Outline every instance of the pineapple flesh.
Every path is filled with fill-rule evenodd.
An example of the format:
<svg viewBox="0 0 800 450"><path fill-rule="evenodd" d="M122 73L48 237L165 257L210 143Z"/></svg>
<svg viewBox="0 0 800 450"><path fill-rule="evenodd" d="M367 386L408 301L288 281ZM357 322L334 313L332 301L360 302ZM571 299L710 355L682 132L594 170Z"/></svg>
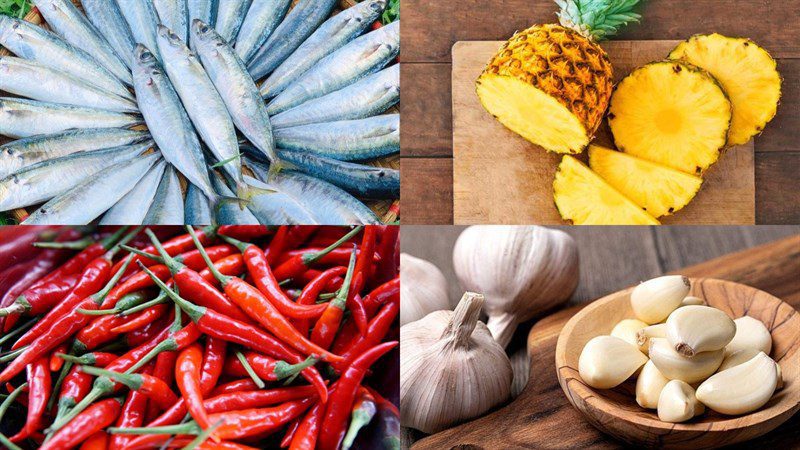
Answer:
<svg viewBox="0 0 800 450"><path fill-rule="evenodd" d="M663 61L648 64L637 69L620 82L611 98L608 119L616 147L626 153L688 173L701 173L717 160L726 142L732 115L731 104L719 83L706 71L693 65L678 61Z"/></svg>
<svg viewBox="0 0 800 450"><path fill-rule="evenodd" d="M585 165L573 157L565 155L557 170L555 180L553 184L555 204L563 219L571 222L576 225L659 225L658 221L592 171Z"/></svg>
<svg viewBox="0 0 800 450"><path fill-rule="evenodd" d="M591 144L589 148L589 164L592 170L612 186L647 212L657 218L665 215L669 215L683 208L695 197L703 182L702 178L620 152Z"/></svg>
<svg viewBox="0 0 800 450"><path fill-rule="evenodd" d="M748 39L727 37L715 33L710 35L697 35L680 44L670 53L669 58L682 60L705 69L718 80L729 97L733 107L733 116L727 142L730 146L743 144L762 131L766 124L775 116L781 93L781 79L776 67L776 62L771 57L768 52Z"/></svg>

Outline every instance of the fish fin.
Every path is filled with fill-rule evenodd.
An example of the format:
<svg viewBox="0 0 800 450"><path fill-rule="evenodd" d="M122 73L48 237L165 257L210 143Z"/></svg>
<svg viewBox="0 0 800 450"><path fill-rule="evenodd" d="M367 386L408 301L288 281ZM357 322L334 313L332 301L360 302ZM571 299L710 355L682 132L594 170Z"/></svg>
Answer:
<svg viewBox="0 0 800 450"><path fill-rule="evenodd" d="M259 195L275 193L278 190L274 189L254 186L242 180L236 184L237 199L239 203L240 209L244 210L246 206L252 199L254 197Z"/></svg>

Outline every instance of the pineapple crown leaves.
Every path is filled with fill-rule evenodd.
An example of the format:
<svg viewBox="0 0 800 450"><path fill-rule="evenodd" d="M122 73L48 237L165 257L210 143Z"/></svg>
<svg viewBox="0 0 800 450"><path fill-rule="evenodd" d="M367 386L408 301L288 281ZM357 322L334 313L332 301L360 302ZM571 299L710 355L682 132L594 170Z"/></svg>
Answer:
<svg viewBox="0 0 800 450"><path fill-rule="evenodd" d="M641 0L554 0L561 10L557 14L561 26L570 28L595 41L601 41L617 33L618 29L630 22L638 22L641 16L631 11Z"/></svg>

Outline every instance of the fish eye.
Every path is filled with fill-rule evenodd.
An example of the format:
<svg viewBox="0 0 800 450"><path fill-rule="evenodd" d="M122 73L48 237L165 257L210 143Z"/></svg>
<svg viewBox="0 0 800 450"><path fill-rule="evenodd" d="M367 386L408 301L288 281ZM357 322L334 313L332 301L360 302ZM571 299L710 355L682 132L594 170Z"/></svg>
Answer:
<svg viewBox="0 0 800 450"><path fill-rule="evenodd" d="M180 40L180 37L174 33L170 31L168 36L170 39L171 40L175 41Z"/></svg>

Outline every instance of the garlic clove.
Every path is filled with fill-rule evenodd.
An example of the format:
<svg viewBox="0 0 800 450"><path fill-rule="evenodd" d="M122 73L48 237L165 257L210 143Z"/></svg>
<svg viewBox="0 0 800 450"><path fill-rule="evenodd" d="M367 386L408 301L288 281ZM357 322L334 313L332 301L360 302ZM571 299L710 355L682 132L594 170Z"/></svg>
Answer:
<svg viewBox="0 0 800 450"><path fill-rule="evenodd" d="M768 329L760 320L748 316L744 316L734 320L736 327L736 332L731 342L726 345L726 354L731 354L737 351L750 348L761 351L768 355L771 351L772 341L771 335Z"/></svg>
<svg viewBox="0 0 800 450"><path fill-rule="evenodd" d="M712 307L696 305L690 305L676 309L670 314L666 322L667 328L667 338L679 354L690 357L697 353L722 349L731 341L736 333L736 326L733 320L720 310Z"/></svg>
<svg viewBox="0 0 800 450"><path fill-rule="evenodd" d="M701 381L713 374L721 364L724 357L724 349L713 351L697 353L691 358L684 356L677 352L666 338L650 338L649 357L662 374L671 380L680 380L690 384Z"/></svg>
<svg viewBox="0 0 800 450"><path fill-rule="evenodd" d="M401 252L400 259L400 276L401 280L400 291L401 302L400 319L401 326L420 319L432 312L440 310L450 310L448 295L448 285L445 277L436 265L424 260Z"/></svg>
<svg viewBox="0 0 800 450"><path fill-rule="evenodd" d="M642 352L649 355L649 340L652 338L666 338L666 323L660 323L662 324L651 325L638 331L637 334L637 344Z"/></svg>
<svg viewBox="0 0 800 450"><path fill-rule="evenodd" d="M648 361L642 369L637 379L636 387L635 391L636 395L636 401L641 407L649 409L657 409L660 395L663 388L670 380L664 377L652 361Z"/></svg>
<svg viewBox="0 0 800 450"><path fill-rule="evenodd" d="M638 346L637 337L637 333L642 329L649 325L637 319L624 319L615 325L610 334L611 336L618 337L634 345Z"/></svg>
<svg viewBox="0 0 800 450"><path fill-rule="evenodd" d="M682 300L681 305L682 306L699 305L705 305L705 304L704 300L698 297L694 296L687 296Z"/></svg>
<svg viewBox="0 0 800 450"><path fill-rule="evenodd" d="M664 276L645 281L634 288L630 297L632 309L637 318L649 324L656 324L663 321L676 309L680 307L681 303L688 293L690 288L690 281L686 276Z"/></svg>
<svg viewBox="0 0 800 450"><path fill-rule="evenodd" d="M698 400L695 394L695 390L687 383L679 380L671 380L665 385L660 394L657 409L659 419L664 422L677 423L684 422L704 412L704 407Z"/></svg>
<svg viewBox="0 0 800 450"><path fill-rule="evenodd" d="M730 415L736 415L745 414L757 410L767 403L772 396L778 383L778 377L777 364L768 356L761 351L757 356L744 363L713 375L700 385L697 390L697 398L709 408L719 413Z"/></svg>
<svg viewBox="0 0 800 450"><path fill-rule="evenodd" d="M724 360L716 372L720 372L744 363L748 361L759 354L760 350L749 348L747 349L743 349L730 354L726 354Z"/></svg>
<svg viewBox="0 0 800 450"><path fill-rule="evenodd" d="M647 361L647 357L639 351L637 347L617 337L609 336L597 336L589 341L584 347L579 358L579 373L584 382L589 386L600 389L607 389L615 387L629 378L641 368Z"/></svg>

